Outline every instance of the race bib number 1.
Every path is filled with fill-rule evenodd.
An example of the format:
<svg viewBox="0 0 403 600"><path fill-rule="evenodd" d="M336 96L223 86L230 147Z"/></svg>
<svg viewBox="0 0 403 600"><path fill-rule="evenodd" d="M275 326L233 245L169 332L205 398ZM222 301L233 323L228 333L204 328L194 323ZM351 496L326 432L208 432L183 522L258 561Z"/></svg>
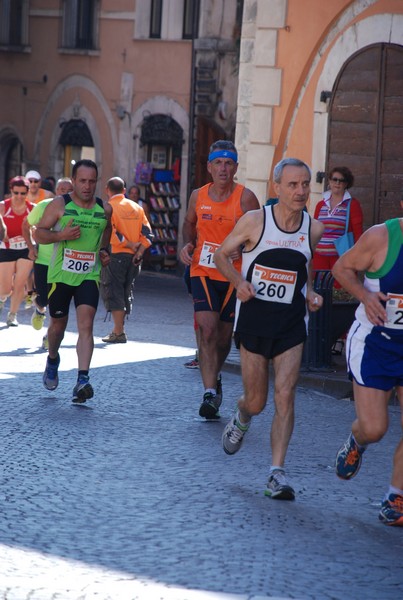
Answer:
<svg viewBox="0 0 403 600"><path fill-rule="evenodd" d="M219 248L219 244L208 242L204 242L203 246L201 250L199 261L199 265L210 268L216 268L213 258L215 251Z"/></svg>
<svg viewBox="0 0 403 600"><path fill-rule="evenodd" d="M272 302L278 302L287 304L291 304L293 299L297 278L297 272L267 267L255 264L252 276L252 283L256 291L256 298L262 300Z"/></svg>
<svg viewBox="0 0 403 600"><path fill-rule="evenodd" d="M95 265L95 252L87 252L74 250L66 248L64 252L63 263L62 269L71 273L83 273L81 274L92 272Z"/></svg>
<svg viewBox="0 0 403 600"><path fill-rule="evenodd" d="M403 295L388 293L388 301L386 302L387 322L385 325L388 328L399 329L403 329Z"/></svg>
<svg viewBox="0 0 403 600"><path fill-rule="evenodd" d="M27 249L27 245L24 238L21 236L16 236L9 239L9 248L15 250Z"/></svg>

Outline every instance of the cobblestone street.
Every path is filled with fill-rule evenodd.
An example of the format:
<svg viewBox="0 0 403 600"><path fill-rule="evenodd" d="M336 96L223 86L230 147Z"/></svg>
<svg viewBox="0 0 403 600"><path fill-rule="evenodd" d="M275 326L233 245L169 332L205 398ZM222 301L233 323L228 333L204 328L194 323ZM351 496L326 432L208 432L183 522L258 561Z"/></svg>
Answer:
<svg viewBox="0 0 403 600"><path fill-rule="evenodd" d="M144 272L137 281L134 311L127 323L128 344L106 345L100 339L113 329L100 303L95 325L95 348L90 375L96 396L81 407L71 404L71 394L76 378L76 327L73 309L61 350L60 385L53 393L44 389L41 381L47 353L40 349L45 330L35 331L30 325L31 311L20 309L18 329L5 327L6 308L0 317L1 362L0 597L9 600L124 600L143 599L184 600L277 598L395 600L403 595L402 528L388 528L378 521L379 504L389 483L393 450L401 433L398 407L390 406L390 430L383 440L366 452L360 474L351 482L339 481L334 472L335 453L348 436L354 413L354 404L299 386L296 407L296 424L287 459L287 472L298 495L295 502L274 501L264 496L270 458L268 434L273 410L270 401L264 413L255 419L239 454L228 457L221 448L221 435L241 392L241 376L233 370L223 372L224 399L219 422L206 422L197 415L203 391L198 370L186 370L182 364L194 354L193 311L182 280L176 276Z"/></svg>

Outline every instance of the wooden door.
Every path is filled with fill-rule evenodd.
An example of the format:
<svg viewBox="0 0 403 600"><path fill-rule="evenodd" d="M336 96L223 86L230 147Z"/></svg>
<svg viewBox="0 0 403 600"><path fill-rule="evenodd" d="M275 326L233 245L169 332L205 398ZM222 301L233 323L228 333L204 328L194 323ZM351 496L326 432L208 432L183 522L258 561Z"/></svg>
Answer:
<svg viewBox="0 0 403 600"><path fill-rule="evenodd" d="M376 44L359 51L345 63L335 83L329 108L329 126L327 160L327 171L336 166L348 166L355 176L355 183L351 193L360 200L364 214L364 228L397 216L402 216L400 205L403 187L403 47L391 44Z"/></svg>

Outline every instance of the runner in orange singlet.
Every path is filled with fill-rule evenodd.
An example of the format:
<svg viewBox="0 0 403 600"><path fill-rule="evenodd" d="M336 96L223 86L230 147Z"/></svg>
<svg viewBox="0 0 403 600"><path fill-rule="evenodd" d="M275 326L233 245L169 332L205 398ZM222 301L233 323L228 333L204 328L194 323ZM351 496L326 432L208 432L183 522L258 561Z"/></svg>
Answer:
<svg viewBox="0 0 403 600"><path fill-rule="evenodd" d="M249 210L260 208L259 202L252 191L233 181L238 167L237 150L231 141L220 140L212 144L208 158L207 169L212 178L212 182L192 192L189 201L188 208L183 227L184 246L179 254L184 265L190 265L191 289L194 305L196 324L199 330L199 363L204 389L203 400L198 414L207 419L215 419L219 417L219 410L222 400L222 392L220 370L230 350L235 310L235 292L233 287L215 267L214 253L234 227L242 215ZM240 249L233 257L236 268L240 269Z"/></svg>

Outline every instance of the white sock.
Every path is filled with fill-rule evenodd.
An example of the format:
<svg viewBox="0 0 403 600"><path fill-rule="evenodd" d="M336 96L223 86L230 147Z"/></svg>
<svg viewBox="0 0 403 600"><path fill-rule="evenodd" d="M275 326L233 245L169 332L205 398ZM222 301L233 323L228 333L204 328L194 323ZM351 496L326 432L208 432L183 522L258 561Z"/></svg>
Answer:
<svg viewBox="0 0 403 600"><path fill-rule="evenodd" d="M203 394L210 393L214 395L216 395L216 389L210 388L206 388L204 392L205 393Z"/></svg>
<svg viewBox="0 0 403 600"><path fill-rule="evenodd" d="M251 418L245 422L241 419L241 417L239 409L238 409L235 416L236 420L242 427L250 426L249 425L251 421Z"/></svg>
<svg viewBox="0 0 403 600"><path fill-rule="evenodd" d="M271 474L275 471L278 471L285 472L284 468L280 466L275 466L273 465L270 467L269 474Z"/></svg>

